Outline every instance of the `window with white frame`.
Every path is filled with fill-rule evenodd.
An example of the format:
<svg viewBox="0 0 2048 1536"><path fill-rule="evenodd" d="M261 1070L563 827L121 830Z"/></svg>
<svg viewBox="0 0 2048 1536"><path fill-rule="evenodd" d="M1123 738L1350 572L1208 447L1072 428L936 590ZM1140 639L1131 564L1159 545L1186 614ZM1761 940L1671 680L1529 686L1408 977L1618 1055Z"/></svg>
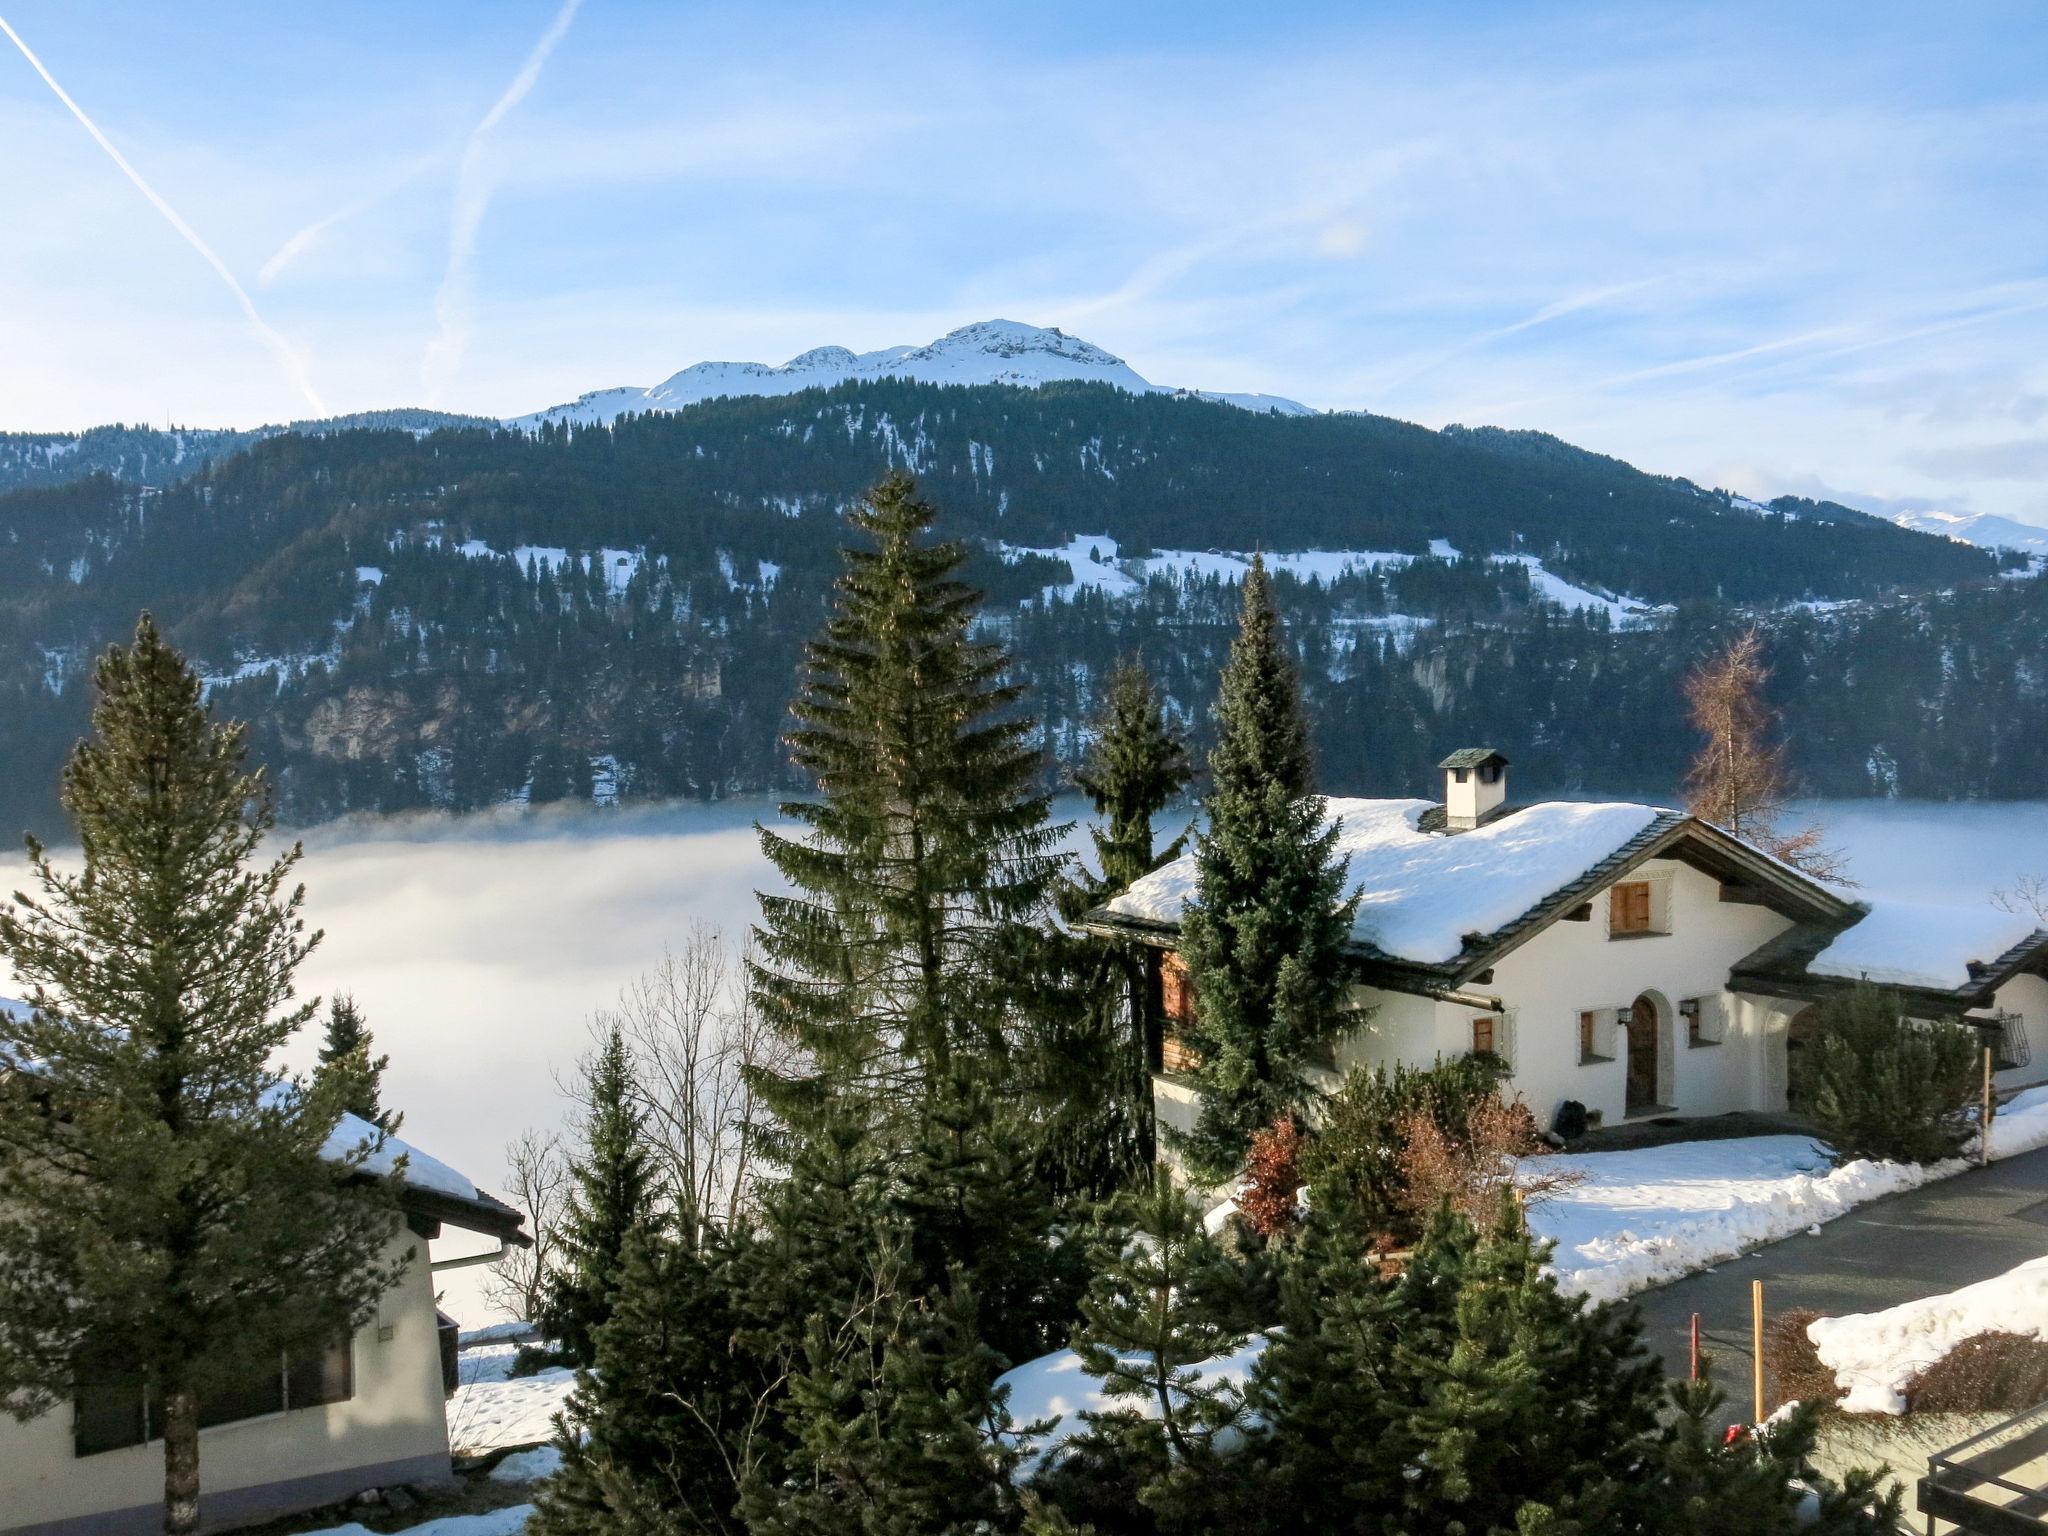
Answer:
<svg viewBox="0 0 2048 1536"><path fill-rule="evenodd" d="M1577 1016L1579 1059L1581 1065L1605 1064L1617 1058L1615 1036L1619 1010L1611 1008L1581 1009Z"/></svg>
<svg viewBox="0 0 2048 1536"><path fill-rule="evenodd" d="M1684 999L1678 1005L1688 1047L1695 1048L1717 1045L1725 1039L1725 998L1718 994Z"/></svg>
<svg viewBox="0 0 2048 1536"><path fill-rule="evenodd" d="M1490 1053L1512 1066L1514 1062L1515 1017L1513 1010L1476 1014L1471 1021L1470 1049L1473 1054Z"/></svg>

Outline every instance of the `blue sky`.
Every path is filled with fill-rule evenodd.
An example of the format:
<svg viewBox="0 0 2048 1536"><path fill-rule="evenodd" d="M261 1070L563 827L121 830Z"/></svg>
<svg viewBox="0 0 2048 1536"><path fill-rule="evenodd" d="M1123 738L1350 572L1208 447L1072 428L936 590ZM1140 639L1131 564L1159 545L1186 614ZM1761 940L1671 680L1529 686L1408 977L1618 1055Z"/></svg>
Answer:
<svg viewBox="0 0 2048 1536"><path fill-rule="evenodd" d="M1117 352L1156 382L1258 390L1415 419L1534 426L1649 467L1751 492L1837 493L1868 507L1931 506L2048 519L2048 6L2014 5L998 5L738 6L503 0L487 4L96 5L84 0L0 0L0 16L220 265L218 271L138 189L11 43L0 41L0 427L58 428L121 418L220 424L411 403L511 414L612 384L649 384L700 358L783 359L810 346L915 343L996 316L1062 327Z"/></svg>

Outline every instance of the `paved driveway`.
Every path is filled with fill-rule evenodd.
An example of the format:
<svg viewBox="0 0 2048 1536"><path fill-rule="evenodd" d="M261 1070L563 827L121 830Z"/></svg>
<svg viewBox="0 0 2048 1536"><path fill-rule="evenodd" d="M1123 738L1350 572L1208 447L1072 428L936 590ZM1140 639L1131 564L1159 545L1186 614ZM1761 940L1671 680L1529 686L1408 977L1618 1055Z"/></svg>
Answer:
<svg viewBox="0 0 2048 1536"><path fill-rule="evenodd" d="M1767 1317L1799 1307L1833 1315L1876 1310L1987 1279L2048 1252L2048 1147L1863 1206L1821 1227L1819 1236L1797 1235L1635 1298L1644 1318L1646 1344L1664 1359L1667 1373L1681 1378L1687 1373L1689 1317L1700 1314L1703 1349L1714 1355L1716 1380L1730 1396L1729 1420L1748 1418L1752 1280L1764 1280Z"/></svg>

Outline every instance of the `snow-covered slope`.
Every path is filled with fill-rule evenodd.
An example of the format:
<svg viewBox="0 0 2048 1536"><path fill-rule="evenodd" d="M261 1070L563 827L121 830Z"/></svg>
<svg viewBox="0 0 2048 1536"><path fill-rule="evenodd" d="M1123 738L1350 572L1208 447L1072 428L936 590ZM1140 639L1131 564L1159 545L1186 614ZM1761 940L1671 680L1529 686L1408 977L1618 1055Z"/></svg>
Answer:
<svg viewBox="0 0 2048 1536"><path fill-rule="evenodd" d="M2048 557L2048 528L1989 513L1962 514L1938 511L1896 513L1892 519L1898 525L1912 530L1946 537L1983 548L2011 548L2026 551L2038 557Z"/></svg>
<svg viewBox="0 0 2048 1536"><path fill-rule="evenodd" d="M838 346L822 346L803 353L779 367L749 362L702 362L694 365L649 388L622 387L593 391L571 402L511 419L506 425L530 429L545 423L601 424L629 412L676 410L699 401L725 396L782 395L859 380L897 378L936 384L1004 384L1030 387L1057 381L1079 380L1109 384L1134 393L1169 392L1189 393L1253 410L1312 415L1309 407L1277 396L1173 390L1147 381L1121 359L1099 347L1059 330L994 319L961 327L923 347L897 346L860 354Z"/></svg>

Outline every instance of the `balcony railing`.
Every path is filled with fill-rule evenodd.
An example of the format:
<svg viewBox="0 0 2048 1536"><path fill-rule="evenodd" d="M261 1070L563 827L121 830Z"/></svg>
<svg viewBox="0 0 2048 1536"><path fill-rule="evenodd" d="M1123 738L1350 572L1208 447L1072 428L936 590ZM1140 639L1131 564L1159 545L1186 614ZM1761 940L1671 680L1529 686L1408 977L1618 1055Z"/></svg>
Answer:
<svg viewBox="0 0 2048 1536"><path fill-rule="evenodd" d="M2048 1531L2048 1404L2040 1404L1933 1455L1918 1490L1918 1502L1929 1523L1928 1532L1959 1531L1975 1536L2044 1536Z"/></svg>

